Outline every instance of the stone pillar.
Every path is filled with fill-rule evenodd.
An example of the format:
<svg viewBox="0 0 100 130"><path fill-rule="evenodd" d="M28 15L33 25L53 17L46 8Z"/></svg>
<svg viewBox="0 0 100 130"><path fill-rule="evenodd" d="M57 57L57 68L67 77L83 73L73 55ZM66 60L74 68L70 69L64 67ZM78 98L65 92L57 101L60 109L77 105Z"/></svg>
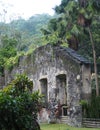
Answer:
<svg viewBox="0 0 100 130"><path fill-rule="evenodd" d="M76 77L75 73L71 73L68 77L68 83L67 87L68 85L67 90L67 98L68 112L68 123L67 121L68 125L77 127L81 127L82 125L82 109L80 105L81 93L79 90L79 87L82 87L78 85L80 84L81 85L79 80L78 84L77 85Z"/></svg>
<svg viewBox="0 0 100 130"><path fill-rule="evenodd" d="M89 100L91 96L91 75L90 66L88 65L82 65L82 79L83 83L82 92L82 99Z"/></svg>

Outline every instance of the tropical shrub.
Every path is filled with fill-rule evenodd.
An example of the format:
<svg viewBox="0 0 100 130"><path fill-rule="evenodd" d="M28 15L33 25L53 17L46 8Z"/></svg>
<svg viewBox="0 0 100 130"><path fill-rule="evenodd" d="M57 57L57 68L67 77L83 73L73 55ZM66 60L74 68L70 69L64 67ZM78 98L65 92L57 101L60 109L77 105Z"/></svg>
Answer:
<svg viewBox="0 0 100 130"><path fill-rule="evenodd" d="M12 81L9 85L2 90L0 92L0 130L40 130L40 128L36 120L37 120L37 113L39 109L39 107L38 107L40 103L41 96L38 91L32 93L33 85L32 81L29 80L27 76L23 74L24 75L18 75L16 79Z"/></svg>

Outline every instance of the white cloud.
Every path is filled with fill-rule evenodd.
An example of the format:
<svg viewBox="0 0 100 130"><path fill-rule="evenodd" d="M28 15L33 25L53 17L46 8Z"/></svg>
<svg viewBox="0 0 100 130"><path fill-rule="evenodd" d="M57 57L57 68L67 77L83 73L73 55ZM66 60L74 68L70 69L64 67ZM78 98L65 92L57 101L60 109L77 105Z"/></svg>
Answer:
<svg viewBox="0 0 100 130"><path fill-rule="evenodd" d="M0 9L2 6L2 10L4 7L7 11L6 17L8 17L7 20L8 18L12 19L16 17L21 16L25 18L28 18L33 15L36 14L48 13L52 15L54 12L52 8L56 7L55 6L60 4L61 0L0 0L0 5L1 3Z"/></svg>

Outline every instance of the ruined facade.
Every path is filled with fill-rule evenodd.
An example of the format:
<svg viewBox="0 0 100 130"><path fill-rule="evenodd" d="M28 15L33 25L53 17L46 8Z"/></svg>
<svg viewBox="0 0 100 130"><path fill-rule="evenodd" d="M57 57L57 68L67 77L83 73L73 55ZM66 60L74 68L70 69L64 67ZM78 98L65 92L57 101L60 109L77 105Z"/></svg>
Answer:
<svg viewBox="0 0 100 130"><path fill-rule="evenodd" d="M48 44L48 45L40 47L34 51L31 55L20 57L19 64L18 66L14 67L12 71L10 72L6 71L5 74L5 84L9 83L14 77L16 73L26 73L31 80L33 81L34 87L34 91L39 89L41 93L45 95L45 102L48 102L53 99L56 101L61 101L59 102L63 105L62 110L62 114L61 116L66 118L66 122L68 125L81 127L82 123L82 110L80 105L80 101L83 99L87 99L88 100L91 94L90 79L91 76L90 69L89 61L79 55L74 51L68 48L64 48L59 46L53 46Z"/></svg>

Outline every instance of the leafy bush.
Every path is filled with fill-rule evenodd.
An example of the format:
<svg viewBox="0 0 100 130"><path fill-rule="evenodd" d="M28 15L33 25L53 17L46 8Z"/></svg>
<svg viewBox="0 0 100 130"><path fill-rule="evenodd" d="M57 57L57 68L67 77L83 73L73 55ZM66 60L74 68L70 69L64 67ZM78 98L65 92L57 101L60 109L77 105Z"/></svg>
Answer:
<svg viewBox="0 0 100 130"><path fill-rule="evenodd" d="M82 105L83 115L84 117L91 118L100 118L100 95L98 96L96 96L96 87L95 78L95 74L92 74L92 78L91 87L92 91L91 96L91 100L90 101L82 100L81 100L80 104ZM100 75L98 75L99 90L100 92Z"/></svg>
<svg viewBox="0 0 100 130"><path fill-rule="evenodd" d="M16 66L17 66L19 62L19 58L24 55L24 53L20 53L16 55L17 56L11 57L8 59L7 58L4 64L5 69L8 69L6 70L11 71L15 65Z"/></svg>
<svg viewBox="0 0 100 130"><path fill-rule="evenodd" d="M84 100L81 101L82 108L83 112L83 116L87 118L100 118L100 96L96 97L94 97L96 96L92 97L90 102L88 102Z"/></svg>
<svg viewBox="0 0 100 130"><path fill-rule="evenodd" d="M0 130L39 130L40 128L37 122L36 123L37 117L37 113L39 109L39 105L41 100L41 96L38 91L32 93L32 90L33 86L32 81L30 81L26 75L18 75L16 79L12 81L9 85L2 90L0 92Z"/></svg>
<svg viewBox="0 0 100 130"><path fill-rule="evenodd" d="M96 97L92 97L91 101L88 105L88 107L87 114L89 118L100 118L100 96Z"/></svg>

